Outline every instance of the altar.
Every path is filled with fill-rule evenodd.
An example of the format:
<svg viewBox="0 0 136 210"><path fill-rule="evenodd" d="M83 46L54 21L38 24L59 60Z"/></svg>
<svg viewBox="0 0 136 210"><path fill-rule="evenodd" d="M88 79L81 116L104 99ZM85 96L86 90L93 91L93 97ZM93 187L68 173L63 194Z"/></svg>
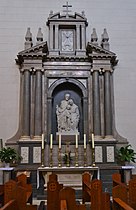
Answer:
<svg viewBox="0 0 136 210"><path fill-rule="evenodd" d="M39 185L40 175L43 176L45 182L44 187L46 190L48 179L49 181L49 175L53 173L57 174L58 175L58 179L59 183L64 185L65 186L70 186L76 188L81 188L82 184L82 174L85 172L89 172L91 175L92 179L95 178L100 179L100 172L99 167L93 167L89 166L87 167L39 167L37 170L37 188L39 188Z"/></svg>

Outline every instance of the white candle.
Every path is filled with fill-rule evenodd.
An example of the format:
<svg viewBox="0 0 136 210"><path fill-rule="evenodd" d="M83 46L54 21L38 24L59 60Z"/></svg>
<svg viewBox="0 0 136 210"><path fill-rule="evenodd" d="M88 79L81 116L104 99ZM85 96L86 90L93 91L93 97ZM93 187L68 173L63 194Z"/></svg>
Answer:
<svg viewBox="0 0 136 210"><path fill-rule="evenodd" d="M76 148L78 148L78 135L76 133Z"/></svg>
<svg viewBox="0 0 136 210"><path fill-rule="evenodd" d="M86 149L86 134L84 134L84 149Z"/></svg>
<svg viewBox="0 0 136 210"><path fill-rule="evenodd" d="M42 149L44 149L44 134L42 134Z"/></svg>
<svg viewBox="0 0 136 210"><path fill-rule="evenodd" d="M92 132L92 148L94 148L94 134Z"/></svg>
<svg viewBox="0 0 136 210"><path fill-rule="evenodd" d="M53 145L53 134L50 134L50 149L52 149Z"/></svg>
<svg viewBox="0 0 136 210"><path fill-rule="evenodd" d="M61 134L59 134L59 149L61 149Z"/></svg>

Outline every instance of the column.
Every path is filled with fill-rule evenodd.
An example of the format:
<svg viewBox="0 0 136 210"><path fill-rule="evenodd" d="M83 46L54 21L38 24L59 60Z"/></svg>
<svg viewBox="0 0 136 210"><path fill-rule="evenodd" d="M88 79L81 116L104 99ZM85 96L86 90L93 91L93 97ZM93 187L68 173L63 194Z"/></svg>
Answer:
<svg viewBox="0 0 136 210"><path fill-rule="evenodd" d="M77 34L76 39L77 43L76 41L77 46L76 47L78 51L80 48L80 25L76 25L76 36Z"/></svg>
<svg viewBox="0 0 136 210"><path fill-rule="evenodd" d="M30 72L29 70L25 70L24 73L24 77L23 92L23 117L22 115L23 120L22 125L23 123L22 131L22 135L26 137L30 136Z"/></svg>
<svg viewBox="0 0 136 210"><path fill-rule="evenodd" d="M53 26L54 25L50 24L50 48L52 51L53 47Z"/></svg>
<svg viewBox="0 0 136 210"><path fill-rule="evenodd" d="M94 123L93 121L94 127L94 134L97 135L101 135L101 127L100 112L100 95L99 80L99 72L96 70L94 70L93 75L93 82L92 80L93 84L93 114L94 118L93 119Z"/></svg>
<svg viewBox="0 0 136 210"><path fill-rule="evenodd" d="M104 105L105 109L105 135L112 135L112 114L111 99L111 94L110 79L110 71L105 71L104 76L104 95L105 95L104 99L105 107Z"/></svg>
<svg viewBox="0 0 136 210"><path fill-rule="evenodd" d="M31 106L30 104L31 108L29 109L31 109L30 114L30 135L32 139L34 136L34 124L35 112L34 107L35 109L35 71L32 71L31 78L31 95L30 93L31 101L30 99L31 103L30 101Z"/></svg>
<svg viewBox="0 0 136 210"><path fill-rule="evenodd" d="M37 70L36 73L36 77L35 92L35 136L41 136L42 132L42 72L39 70Z"/></svg>
<svg viewBox="0 0 136 210"><path fill-rule="evenodd" d="M58 24L55 24L55 51L57 49L58 51Z"/></svg>
<svg viewBox="0 0 136 210"><path fill-rule="evenodd" d="M86 44L86 40L85 33L86 35L85 30L85 25L83 25L81 26L82 36L82 41L81 39L82 45L82 50L85 50Z"/></svg>

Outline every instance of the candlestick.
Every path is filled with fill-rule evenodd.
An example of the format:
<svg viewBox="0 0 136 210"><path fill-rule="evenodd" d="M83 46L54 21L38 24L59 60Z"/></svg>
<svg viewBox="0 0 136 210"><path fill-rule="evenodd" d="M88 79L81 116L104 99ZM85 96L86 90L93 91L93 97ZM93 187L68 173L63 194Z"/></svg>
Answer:
<svg viewBox="0 0 136 210"><path fill-rule="evenodd" d="M78 135L76 133L76 148L78 148Z"/></svg>
<svg viewBox="0 0 136 210"><path fill-rule="evenodd" d="M59 134L59 149L61 149L61 134Z"/></svg>
<svg viewBox="0 0 136 210"><path fill-rule="evenodd" d="M84 149L86 149L86 134L84 134Z"/></svg>
<svg viewBox="0 0 136 210"><path fill-rule="evenodd" d="M53 134L50 134L50 149L52 149L53 145Z"/></svg>
<svg viewBox="0 0 136 210"><path fill-rule="evenodd" d="M44 134L42 134L42 149L44 149Z"/></svg>
<svg viewBox="0 0 136 210"><path fill-rule="evenodd" d="M94 134L92 132L92 148L94 148Z"/></svg>

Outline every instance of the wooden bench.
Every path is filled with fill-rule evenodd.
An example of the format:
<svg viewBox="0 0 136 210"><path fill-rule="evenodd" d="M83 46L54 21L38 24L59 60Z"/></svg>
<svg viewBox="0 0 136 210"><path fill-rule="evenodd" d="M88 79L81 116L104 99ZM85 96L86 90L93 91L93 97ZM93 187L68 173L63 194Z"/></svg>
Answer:
<svg viewBox="0 0 136 210"><path fill-rule="evenodd" d="M92 210L99 210L103 209L106 210L110 210L110 197L109 193L105 192L102 192L102 181L97 179L90 181L90 178L88 172L85 172L82 176L83 192L83 197L82 202L85 203L86 201L90 201L91 207Z"/></svg>
<svg viewBox="0 0 136 210"><path fill-rule="evenodd" d="M63 185L58 183L60 182L57 181L58 178L56 174L53 174L49 175L49 180L47 184L47 210L58 210L60 209L59 198L59 193L60 191L63 187Z"/></svg>
<svg viewBox="0 0 136 210"><path fill-rule="evenodd" d="M77 204L76 201L75 194L75 190L70 187L64 187L66 188L61 189L59 193L60 209L63 210L86 210L86 206L83 204Z"/></svg>
<svg viewBox="0 0 136 210"><path fill-rule="evenodd" d="M32 203L32 185L27 183L27 175L23 173L22 173L16 177L16 180L20 186L24 187L26 190L26 194L27 198L26 196L27 203L33 204Z"/></svg>
<svg viewBox="0 0 136 210"><path fill-rule="evenodd" d="M128 186L125 184L121 182L120 183L120 179L118 175L116 174L117 175L113 175L113 184L114 182L113 186L114 186L112 190L113 204L113 209L116 209L118 205L119 206L123 209L123 208L125 209L129 206L131 208L136 209L136 179L131 179L129 182Z"/></svg>
<svg viewBox="0 0 136 210"><path fill-rule="evenodd" d="M19 202L20 201L14 200L10 200L10 201L6 203L3 207L0 208L0 210L37 210L37 205L29 205L21 206Z"/></svg>
<svg viewBox="0 0 136 210"><path fill-rule="evenodd" d="M16 200L18 207L18 208L22 210L23 208L26 209L36 209L37 207L32 205L28 205L27 207L28 195L28 193L26 188L21 186L20 182L14 181L15 180L10 180L4 184L4 205L5 205L12 200Z"/></svg>

